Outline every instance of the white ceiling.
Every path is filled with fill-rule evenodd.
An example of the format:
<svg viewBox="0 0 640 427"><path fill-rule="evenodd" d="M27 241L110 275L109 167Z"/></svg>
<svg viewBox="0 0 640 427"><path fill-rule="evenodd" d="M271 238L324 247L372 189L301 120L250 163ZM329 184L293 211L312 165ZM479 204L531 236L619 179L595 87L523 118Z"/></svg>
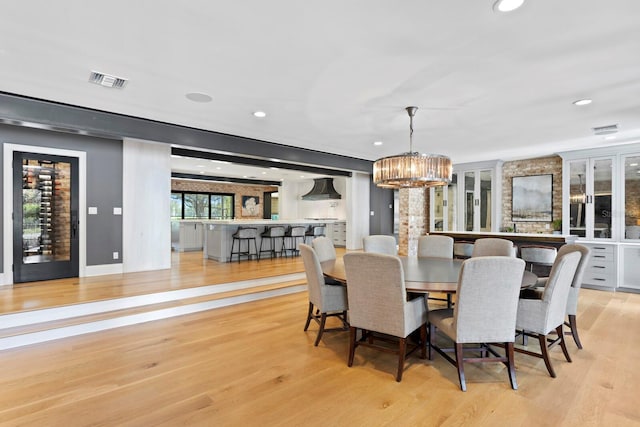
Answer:
<svg viewBox="0 0 640 427"><path fill-rule="evenodd" d="M177 1L159 0L89 2L82 0L3 0L0 15L0 91L34 97L371 160L408 150L408 117L403 107L414 105L420 107L414 121L414 150L449 155L455 163L501 158L505 160L543 155L559 151L640 141L640 0L528 0L521 9L507 14L493 13L491 0L402 1L364 0L308 2L296 0ZM109 89L87 82L91 69L129 79L125 89ZM591 127L619 124L615 141L592 135ZM184 96L194 91L211 95L210 103L195 103ZM571 102L583 98L593 98L593 104L577 108ZM258 109L269 114L260 120L251 114ZM384 141L384 145L374 148L373 141Z"/></svg>

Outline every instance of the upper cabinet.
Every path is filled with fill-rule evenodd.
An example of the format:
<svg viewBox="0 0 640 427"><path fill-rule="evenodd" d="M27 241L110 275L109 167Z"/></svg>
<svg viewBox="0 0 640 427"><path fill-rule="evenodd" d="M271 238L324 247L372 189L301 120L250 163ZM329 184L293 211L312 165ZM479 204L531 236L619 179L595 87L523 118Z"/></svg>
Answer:
<svg viewBox="0 0 640 427"><path fill-rule="evenodd" d="M622 190L624 213L624 235L622 236L625 240L636 241L640 240L640 152L623 156L621 163L624 167L623 171Z"/></svg>
<svg viewBox="0 0 640 427"><path fill-rule="evenodd" d="M612 240L615 236L616 219L613 217L615 173L615 157L597 157L571 160L566 162L565 168L568 172L568 182L564 190L564 194L568 194L568 208L564 213L565 219L563 223L568 224L568 233L589 240Z"/></svg>
<svg viewBox="0 0 640 427"><path fill-rule="evenodd" d="M451 183L446 186L432 188L430 196L430 230L437 231L469 231L480 232L497 231L500 218L500 202L501 182L495 178L501 174L501 161L455 165Z"/></svg>

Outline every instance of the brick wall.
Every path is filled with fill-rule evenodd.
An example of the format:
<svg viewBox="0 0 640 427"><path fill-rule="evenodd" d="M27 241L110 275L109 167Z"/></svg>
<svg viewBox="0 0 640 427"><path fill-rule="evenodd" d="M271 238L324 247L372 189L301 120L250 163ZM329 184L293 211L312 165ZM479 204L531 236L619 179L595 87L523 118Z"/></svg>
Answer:
<svg viewBox="0 0 640 427"><path fill-rule="evenodd" d="M263 207L263 192L269 192L278 191L279 186L236 184L231 184L214 182L187 180L171 179L171 191L191 191L198 192L221 193L234 194L234 214L236 218L262 218L264 210ZM242 215L242 196L249 196L257 198L260 202L259 215L245 216Z"/></svg>
<svg viewBox="0 0 640 427"><path fill-rule="evenodd" d="M419 236L425 234L428 222L427 214L428 204L427 206L428 192L428 188L407 188L399 190L399 210L400 214L399 235L399 255L417 255L417 243Z"/></svg>
<svg viewBox="0 0 640 427"><path fill-rule="evenodd" d="M503 165L502 180L503 184L502 199L502 220L501 229L514 226L511 215L512 209L512 178L515 176L525 176L553 174L553 199L552 197L553 220L562 219L562 159L558 156L547 157L506 162ZM517 232L538 233L550 233L552 230L551 224L547 222L516 222Z"/></svg>

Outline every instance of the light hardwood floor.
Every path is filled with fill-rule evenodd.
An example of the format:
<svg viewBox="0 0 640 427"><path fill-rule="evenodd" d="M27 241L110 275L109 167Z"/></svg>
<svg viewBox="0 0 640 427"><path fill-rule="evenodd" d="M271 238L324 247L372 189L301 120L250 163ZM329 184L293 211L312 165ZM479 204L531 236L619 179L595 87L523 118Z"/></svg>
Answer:
<svg viewBox="0 0 640 427"><path fill-rule="evenodd" d="M640 351L640 295L583 290L581 294L579 321L584 351L569 342L573 363L566 363L559 348L552 349L552 362L559 377L550 379L541 360L516 353L518 391L511 391L503 365L467 366L467 393L459 391L455 368L436 355L432 363L410 355L401 384L394 381L395 356L358 348L353 368L346 367L348 332L327 333L318 347L313 346L317 328L302 332L308 302L305 292L200 313L0 352L0 426L167 426L186 425L209 426L402 426L431 425L516 426L628 426L640 424L640 407L637 403L640 380L640 368L636 358ZM170 275L180 282L181 274L190 275L179 268ZM134 284L140 275L122 277L121 281Z"/></svg>

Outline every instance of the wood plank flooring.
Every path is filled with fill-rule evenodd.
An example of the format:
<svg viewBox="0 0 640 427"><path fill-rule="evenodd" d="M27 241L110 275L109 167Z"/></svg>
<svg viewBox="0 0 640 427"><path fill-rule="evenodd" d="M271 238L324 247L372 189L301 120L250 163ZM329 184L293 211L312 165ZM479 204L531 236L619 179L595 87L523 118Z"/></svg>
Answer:
<svg viewBox="0 0 640 427"><path fill-rule="evenodd" d="M468 392L460 392L455 369L437 354L433 362L410 356L401 384L394 380L396 357L359 347L353 368L346 367L348 332L327 332L318 347L313 347L317 325L303 332L308 296L300 293L205 312L0 352L0 426L241 426L430 426L434 425L513 426L640 426L640 407L637 403L640 380L640 368L636 357L640 350L640 295L582 289L578 319L584 351L568 342L573 363L567 363L557 347L550 352L558 377L550 379L541 359L516 354L518 391L510 390L507 374L502 364L466 365ZM186 265L167 275L168 284L195 280ZM134 284L135 278L122 276L121 281ZM139 279L150 282L144 273Z"/></svg>

